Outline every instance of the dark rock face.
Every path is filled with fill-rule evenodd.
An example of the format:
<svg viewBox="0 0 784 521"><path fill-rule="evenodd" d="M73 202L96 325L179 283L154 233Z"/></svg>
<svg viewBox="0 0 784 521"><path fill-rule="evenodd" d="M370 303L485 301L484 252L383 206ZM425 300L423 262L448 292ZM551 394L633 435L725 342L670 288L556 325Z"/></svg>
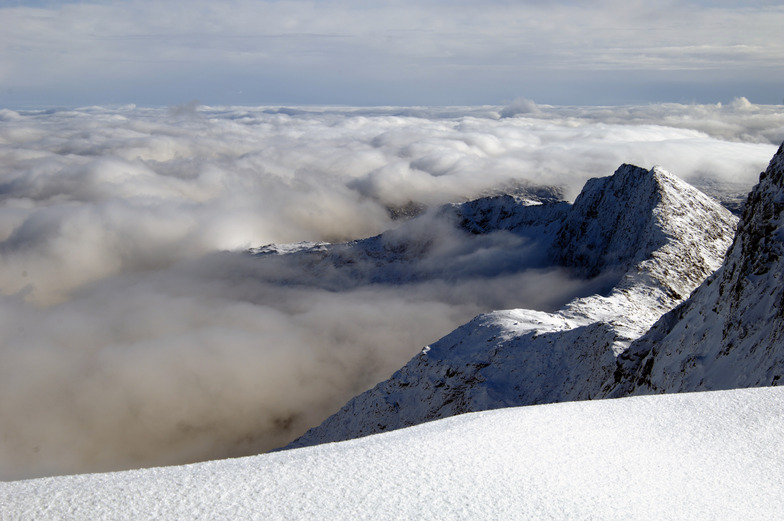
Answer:
<svg viewBox="0 0 784 521"><path fill-rule="evenodd" d="M635 260L640 260L666 242L666 237L651 226L656 217L652 211L661 201L662 195L657 179L658 171L649 171L632 165L624 164L610 177L589 180L575 201L573 208L563 224L553 245L553 254L560 264L577 268L588 276L598 275L605 266L628 263Z"/></svg>

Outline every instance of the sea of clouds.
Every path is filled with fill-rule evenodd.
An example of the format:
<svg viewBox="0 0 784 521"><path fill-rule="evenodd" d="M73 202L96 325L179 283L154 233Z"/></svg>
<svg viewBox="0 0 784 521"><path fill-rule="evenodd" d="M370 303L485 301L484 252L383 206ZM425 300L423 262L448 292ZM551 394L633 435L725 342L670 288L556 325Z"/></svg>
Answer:
<svg viewBox="0 0 784 521"><path fill-rule="evenodd" d="M173 108L95 107L61 110L0 112L0 479L160 465L255 453L281 446L320 421L355 394L385 378L423 347L478 313L505 307L551 308L591 287L548 270L464 271L467 275L403 285L364 283L339 287L326 283L279 283L299 267L242 253L246 249L276 243L350 241L401 226L400 209L429 207L532 186L557 186L568 200L576 197L587 178L610 175L620 164L657 165L730 202L749 191L784 137L784 110L779 106L757 106L742 98L725 105L657 105L618 107L551 107L521 99L505 107L401 108L301 107L210 107L192 103ZM460 238L446 233L445 252L461 252ZM480 261L475 249L464 255L464 267ZM499 244L485 244L482 251L494 250L508 263Z"/></svg>

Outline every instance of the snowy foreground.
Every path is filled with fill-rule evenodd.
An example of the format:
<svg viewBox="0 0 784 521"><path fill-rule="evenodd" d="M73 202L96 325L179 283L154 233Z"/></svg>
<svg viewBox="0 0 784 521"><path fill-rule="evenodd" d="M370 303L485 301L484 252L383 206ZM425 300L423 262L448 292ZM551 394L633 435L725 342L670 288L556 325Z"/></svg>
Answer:
<svg viewBox="0 0 784 521"><path fill-rule="evenodd" d="M657 519L782 519L784 500L784 388L764 388L552 404L473 413L360 439L251 457L172 467L0 483L0 509L2 519L287 519Z"/></svg>

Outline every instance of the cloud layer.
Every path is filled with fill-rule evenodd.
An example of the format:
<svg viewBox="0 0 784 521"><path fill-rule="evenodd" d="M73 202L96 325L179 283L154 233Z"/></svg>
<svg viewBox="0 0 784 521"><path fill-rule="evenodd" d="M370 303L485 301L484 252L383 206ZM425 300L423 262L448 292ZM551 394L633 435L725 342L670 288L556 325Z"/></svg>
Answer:
<svg viewBox="0 0 784 521"><path fill-rule="evenodd" d="M753 105L740 98L730 105L658 105L615 108L543 107L523 100L506 107L380 109L180 106L170 109L102 108L41 112L0 111L0 323L0 479L181 462L256 452L280 446L339 407L346 399L387 376L420 349L479 312L502 307L552 308L573 294L594 290L553 270L519 270L503 253L536 257L536 247L499 234L469 248L461 237L439 232L436 253L417 267L425 274L447 257L457 259L449 279L423 280L403 286L366 282L345 284L339 271L308 282L300 265L267 261L240 252L272 242L341 241L370 236L398 225L389 208L437 205L531 185L556 185L573 198L587 178L611 174L621 163L658 164L686 179L724 194L748 191L784 136L784 115L774 107ZM430 226L404 234L431 233L440 228ZM279 284L287 276L300 282Z"/></svg>

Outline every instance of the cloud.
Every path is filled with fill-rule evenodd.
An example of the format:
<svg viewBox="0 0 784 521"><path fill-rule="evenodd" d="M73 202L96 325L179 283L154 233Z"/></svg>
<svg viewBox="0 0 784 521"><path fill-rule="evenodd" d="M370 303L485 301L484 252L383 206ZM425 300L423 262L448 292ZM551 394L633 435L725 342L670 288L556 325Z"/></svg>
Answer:
<svg viewBox="0 0 784 521"><path fill-rule="evenodd" d="M657 105L615 108L535 106L533 112L491 107L414 108L212 107L192 103L174 110L130 107L0 113L0 465L6 478L172 463L250 453L279 446L323 418L355 394L386 377L420 349L481 311L510 307L555 308L574 295L601 290L602 280L588 284L540 263L541 245L506 233L466 237L439 220L395 221L391 209L457 202L500 191L555 184L573 198L587 178L609 175L623 162L663 166L675 174L721 192L749 190L783 138L784 117L777 108L740 100L727 105ZM384 245L417 238L423 258L379 272L378 263L344 246L342 267L310 257L251 256L245 248L302 241L349 241L389 230Z"/></svg>
<svg viewBox="0 0 784 521"><path fill-rule="evenodd" d="M470 249L453 237L436 249L467 249L446 280L425 280L402 285L365 282L345 284L340 270L307 272L307 264L288 266L286 258L259 258L237 253L215 253L150 272L111 277L81 289L66 302L44 308L34 308L17 297L0 298L4 327L0 332L3 442L0 446L3 478L130 468L257 453L283 445L339 407L347 398L375 384L421 348L482 310L524 300L531 306L553 308L575 293L588 291L586 283L558 270L513 270L490 279L488 271L505 267L491 258L511 255L500 247L511 242L507 236L488 241L495 244ZM425 257L413 272L432 270L436 255ZM344 290L318 288L345 285ZM277 281L288 274L287 285Z"/></svg>
<svg viewBox="0 0 784 521"><path fill-rule="evenodd" d="M0 19L0 79L17 106L46 103L90 103L97 99L113 102L179 103L183 96L226 103L226 98L250 102L357 103L358 97L365 103L499 103L521 92L553 103L563 90L580 102L600 103L608 89L621 89L628 100L642 84L659 82L681 85L678 97L658 89L658 99L713 99L715 85L741 84L735 95L747 95L760 84L763 101L779 102L783 49L779 31L784 13L778 5L737 3L703 5L693 2L484 2L468 1L446 6L441 2L385 2L359 6L351 2L250 2L159 2L133 0L122 2L71 2L32 7L3 7Z"/></svg>
<svg viewBox="0 0 784 521"><path fill-rule="evenodd" d="M517 100L503 108L499 113L502 118L507 117L512 117L523 114L537 114L540 110L534 101L522 98L518 98Z"/></svg>

